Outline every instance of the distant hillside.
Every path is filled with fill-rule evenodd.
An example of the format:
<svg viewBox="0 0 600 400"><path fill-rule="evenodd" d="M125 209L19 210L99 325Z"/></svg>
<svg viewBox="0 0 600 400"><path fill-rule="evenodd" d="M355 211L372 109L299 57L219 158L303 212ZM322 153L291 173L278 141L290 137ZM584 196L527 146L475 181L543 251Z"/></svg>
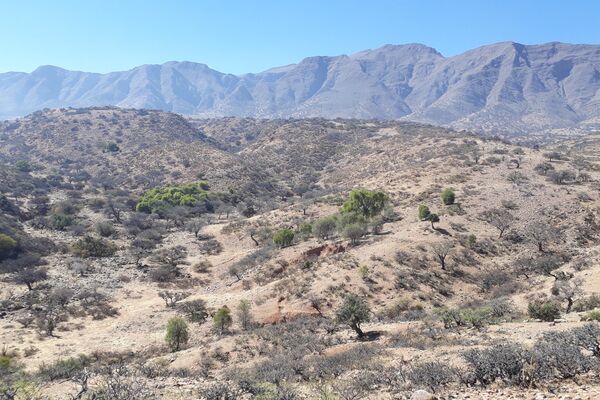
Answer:
<svg viewBox="0 0 600 400"><path fill-rule="evenodd" d="M556 43L529 46L510 42L505 42L477 48L453 57L445 57L435 50L421 44L391 45L350 55L306 58L297 64L271 69L261 73L238 76L215 71L205 65L188 62L170 62L160 65L144 65L128 71L103 74L70 71L50 66L41 67L29 74L13 72L0 74L0 119L12 118L45 108L115 105L121 107L156 109L203 117L248 116L265 118L322 116L327 118L398 119L402 118L482 132L515 135L527 133L545 133L566 128L593 130L600 126L600 45L576 45Z"/></svg>

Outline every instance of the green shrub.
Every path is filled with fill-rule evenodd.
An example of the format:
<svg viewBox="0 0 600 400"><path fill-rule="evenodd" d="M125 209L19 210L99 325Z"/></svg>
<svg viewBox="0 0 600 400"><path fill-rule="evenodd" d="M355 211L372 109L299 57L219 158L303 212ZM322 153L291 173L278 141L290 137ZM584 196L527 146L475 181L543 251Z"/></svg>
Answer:
<svg viewBox="0 0 600 400"><path fill-rule="evenodd" d="M444 323L444 327L447 329L456 327L469 326L476 328L480 328L490 323L494 322L492 316L492 310L488 307L478 307L476 308L452 309L448 308L444 308L436 310L436 313L440 319Z"/></svg>
<svg viewBox="0 0 600 400"><path fill-rule="evenodd" d="M593 310L595 311L591 311L582 316L581 320L584 321L596 321L600 322L600 310Z"/></svg>
<svg viewBox="0 0 600 400"><path fill-rule="evenodd" d="M560 310L560 306L553 302L534 301L528 304L528 314L531 318L540 319L549 322L553 321L561 317Z"/></svg>
<svg viewBox="0 0 600 400"><path fill-rule="evenodd" d="M182 318L177 317L173 317L168 321L166 329L167 333L166 334L165 339L172 351L178 351L188 342L189 338L189 334L187 324Z"/></svg>
<svg viewBox="0 0 600 400"><path fill-rule="evenodd" d="M429 215L431 214L429 207L425 205L419 205L418 210L418 216L419 220L424 221L429 219Z"/></svg>
<svg viewBox="0 0 600 400"><path fill-rule="evenodd" d="M207 182L197 182L174 186L167 186L155 188L148 191L139 198L136 208L137 212L153 213L177 206L186 206L193 207L209 199L208 186Z"/></svg>
<svg viewBox="0 0 600 400"><path fill-rule="evenodd" d="M1 372L6 371L10 368L11 368L12 362L12 361L11 357L7 356L0 356L0 376L2 376Z"/></svg>
<svg viewBox="0 0 600 400"><path fill-rule="evenodd" d="M278 231L274 234L273 239L274 244L281 248L287 247L291 245L293 241L294 237L294 232L290 229L286 228Z"/></svg>
<svg viewBox="0 0 600 400"><path fill-rule="evenodd" d="M484 326L490 322L490 318L491 312L488 308L482 307L484 308L472 308L466 309L461 311L463 321L467 324L475 328L480 328Z"/></svg>
<svg viewBox="0 0 600 400"><path fill-rule="evenodd" d="M442 201L444 205L450 205L454 204L455 200L455 194L453 190L449 188L447 188L442 191L441 196Z"/></svg>
<svg viewBox="0 0 600 400"><path fill-rule="evenodd" d="M103 147L103 151L105 152L109 152L113 153L115 152L119 152L120 150L119 146L115 143L113 142L109 142L111 143L106 143Z"/></svg>
<svg viewBox="0 0 600 400"><path fill-rule="evenodd" d="M92 257L108 257L113 255L116 251L116 247L113 243L101 238L96 238L89 236L85 236L74 243L71 249L73 254L79 257L85 258Z"/></svg>
<svg viewBox="0 0 600 400"><path fill-rule="evenodd" d="M48 223L49 227L55 230L64 231L69 227L75 225L76 221L75 217L71 215L59 214L53 214L48 218Z"/></svg>
<svg viewBox="0 0 600 400"><path fill-rule="evenodd" d="M312 224L308 223L301 223L298 228L298 232L304 237L308 237L312 234L313 228Z"/></svg>
<svg viewBox="0 0 600 400"><path fill-rule="evenodd" d="M25 172L31 172L33 168L30 162L26 160L20 160L15 163L15 167L18 171Z"/></svg>
<svg viewBox="0 0 600 400"><path fill-rule="evenodd" d="M6 258L11 256L17 247L17 242L12 238L6 234L0 233L0 261Z"/></svg>
<svg viewBox="0 0 600 400"><path fill-rule="evenodd" d="M220 334L222 334L228 330L232 323L232 319L230 310L227 306L223 306L214 314L213 319L213 324Z"/></svg>
<svg viewBox="0 0 600 400"><path fill-rule="evenodd" d="M367 218L371 218L382 212L386 204L389 200L388 196L385 193L377 191L371 191L364 189L358 189L350 192L348 199L343 205L341 211L343 213L357 213L362 215Z"/></svg>

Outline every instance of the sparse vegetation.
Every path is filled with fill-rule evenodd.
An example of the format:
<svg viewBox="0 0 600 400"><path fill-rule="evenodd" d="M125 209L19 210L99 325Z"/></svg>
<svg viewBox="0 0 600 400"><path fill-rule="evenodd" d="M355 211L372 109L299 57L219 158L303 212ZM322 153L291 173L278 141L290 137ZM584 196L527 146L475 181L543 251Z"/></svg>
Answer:
<svg viewBox="0 0 600 400"><path fill-rule="evenodd" d="M143 110L94 108L53 110L20 119L0 147L0 251L0 398L9 390L30 388L41 395L81 399L170 399L173 393L204 398L255 398L259 399L407 397L422 388L443 399L459 393L469 397L544 394L549 387L575 398L595 384L600 356L597 280L600 243L600 218L595 205L600 171L596 161L597 139L574 139L536 149L487 138L406 122L309 119L254 120L250 118L184 119L174 114ZM31 172L17 171L15 163L26 159L31 161ZM27 132L27 152L13 137L23 138ZM543 155L557 150L550 160Z"/></svg>

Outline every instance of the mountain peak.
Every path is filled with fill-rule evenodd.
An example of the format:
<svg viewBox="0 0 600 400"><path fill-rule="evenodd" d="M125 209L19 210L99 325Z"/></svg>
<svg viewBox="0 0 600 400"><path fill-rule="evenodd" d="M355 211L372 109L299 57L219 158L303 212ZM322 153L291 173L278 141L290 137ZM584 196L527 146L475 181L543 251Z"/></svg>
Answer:
<svg viewBox="0 0 600 400"><path fill-rule="evenodd" d="M264 118L301 117L408 119L466 129L516 134L558 128L577 128L592 129L600 118L597 95L600 90L600 45L576 45L554 42L536 45L507 41L479 47L451 57L445 57L435 49L419 43L389 44L347 55L307 57L296 64L272 68L260 73L236 76L219 72L204 64L187 61L170 61L163 64L145 65L126 71L101 74L68 71L54 66L43 66L28 74L0 74L0 118L19 116L47 107L86 107L92 105L114 105L123 107L152 108L198 116L247 116Z"/></svg>

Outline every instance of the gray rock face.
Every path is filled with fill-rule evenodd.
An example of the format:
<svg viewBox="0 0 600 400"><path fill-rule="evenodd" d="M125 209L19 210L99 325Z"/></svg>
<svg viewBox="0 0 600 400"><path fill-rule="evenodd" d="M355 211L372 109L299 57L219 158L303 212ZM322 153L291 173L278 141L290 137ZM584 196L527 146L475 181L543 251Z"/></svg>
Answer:
<svg viewBox="0 0 600 400"><path fill-rule="evenodd" d="M420 44L390 45L349 55L307 58L297 64L271 69L261 73L238 76L218 72L202 64L187 62L170 62L160 65L144 65L128 71L103 74L70 71L50 66L41 67L29 74L12 72L0 74L0 119L13 118L44 108L114 105L124 107L157 109L198 116L308 117L313 116L355 118L408 119L474 130L517 134L563 128L600 128L600 45L576 45L557 43L530 45L507 42L477 48L447 59L432 48Z"/></svg>

